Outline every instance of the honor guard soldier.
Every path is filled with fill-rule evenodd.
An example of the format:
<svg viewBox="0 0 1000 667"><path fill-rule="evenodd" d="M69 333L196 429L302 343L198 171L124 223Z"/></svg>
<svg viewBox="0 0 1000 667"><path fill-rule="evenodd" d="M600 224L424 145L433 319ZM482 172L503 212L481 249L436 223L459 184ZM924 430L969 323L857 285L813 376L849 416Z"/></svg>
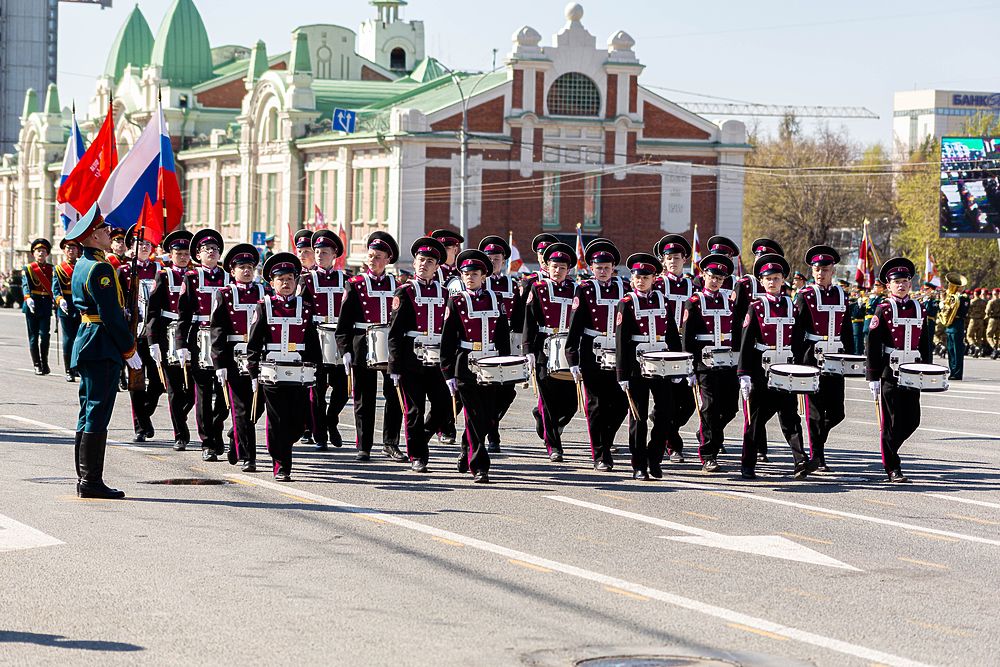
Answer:
<svg viewBox="0 0 1000 667"><path fill-rule="evenodd" d="M72 298L82 320L81 329L73 344L71 367L80 374L80 412L76 430L75 450L78 481L77 492L81 498L124 499L124 492L108 487L103 480L108 428L118 389L118 381L123 365L138 370L142 365L124 314L124 298L115 270L104 258L110 247L109 229L95 205L67 231L66 238L83 244L83 253L74 270L72 280Z"/></svg>
<svg viewBox="0 0 1000 667"><path fill-rule="evenodd" d="M972 291L967 314L968 321L967 334L967 344L969 352L973 357L987 356L986 341L987 318L986 313L988 302L983 289L980 288Z"/></svg>
<svg viewBox="0 0 1000 667"><path fill-rule="evenodd" d="M797 411L797 399L795 394L768 387L767 372L772 365L792 363L792 344L795 326L794 307L791 297L782 294L785 278L789 272L789 264L780 254L765 254L756 259L753 273L760 279L765 291L764 295L751 303L744 320L738 370L740 389L744 399L747 418L743 440L741 471L743 479L756 479L755 466L759 453L766 450L766 423L777 413L784 436L793 453L795 479L803 479L820 465L818 460L809 461L804 451L800 418Z"/></svg>
<svg viewBox="0 0 1000 667"><path fill-rule="evenodd" d="M369 365L368 360L370 351L374 356L384 354L387 363L388 350L369 350L367 333L371 327L380 327L387 332L392 300L398 287L396 279L385 271L387 266L396 262L399 255L398 245L392 235L377 230L369 235L366 242L367 251L366 270L348 280L348 288L337 324L336 337L346 371L353 374L353 396L357 443L356 461L369 461L374 439L377 383L378 375L382 373L382 391L385 401L383 416L383 450L386 456L398 462L408 462L407 456L398 449L402 412L387 370L381 370Z"/></svg>
<svg viewBox="0 0 1000 667"><path fill-rule="evenodd" d="M345 272L334 268L335 261L346 251L339 236L330 230L318 230L312 233L311 241L316 263L311 270L304 270L300 277L300 294L313 303L314 317L322 335L333 335L346 293L348 277ZM338 448L342 446L342 438L339 429L340 414L347 403L347 375L342 363L328 363L324 361L317 369L316 383L310 390L311 406L307 422L317 450L325 451L329 443Z"/></svg>
<svg viewBox="0 0 1000 667"><path fill-rule="evenodd" d="M523 316L520 311L522 304L519 294L519 287L513 276L506 275L505 269L512 252L509 243L501 237L492 235L484 237L480 242L479 249L487 255L492 265L492 272L486 280L485 288L495 293L500 299L511 322L523 322ZM493 431L489 434L488 449L490 453L500 453L499 423L508 411L516 396L515 384L511 383L496 388L495 396L496 418ZM522 332L511 327L511 349L514 354L519 354L522 346Z"/></svg>
<svg viewBox="0 0 1000 667"><path fill-rule="evenodd" d="M201 265L188 270L185 276L184 289L179 298L178 352L182 363L190 363L194 384L194 395L196 424L202 444L202 460L207 461L218 461L218 455L224 454L223 429L228 412L223 394L210 359L210 318L216 294L230 285L230 275L219 266L224 243L220 233L213 229L204 229L195 233L191 242L191 250Z"/></svg>
<svg viewBox="0 0 1000 667"><path fill-rule="evenodd" d="M76 372L71 369L70 359L73 345L80 325L80 316L72 302L72 276L75 265L82 252L82 247L77 241L64 239L60 243L60 247L63 251L65 257L64 261L54 268L53 296L61 326L63 365L65 370L67 382L76 382Z"/></svg>
<svg viewBox="0 0 1000 667"><path fill-rule="evenodd" d="M552 371L563 361L554 356L561 350L549 340L560 335L564 341L567 332L576 286L568 276L570 268L576 266L577 259L570 245L558 242L546 245L543 256L548 276L536 280L527 297L524 330L524 349L534 369L538 392L538 404L533 411L537 432L546 446L550 461L559 462L563 460L562 431L578 410L576 394L567 382L552 375ZM562 372L569 378L568 362ZM550 360L554 368L549 368Z"/></svg>
<svg viewBox="0 0 1000 667"><path fill-rule="evenodd" d="M264 408L263 404L257 405L257 413L252 413L254 392L248 361L248 344L251 319L258 306L267 297L264 285L255 281L255 271L260 259L259 251L254 245L243 243L230 248L223 262L223 268L231 275L231 282L217 293L216 303L211 314L211 357L217 380L227 396L233 427L233 441L227 456L230 464L242 463L242 472L256 472L256 441L255 424Z"/></svg>
<svg viewBox="0 0 1000 667"><path fill-rule="evenodd" d="M740 254L739 246L735 242L728 238L720 235L715 235L709 239L707 245L709 254L721 254L726 256L733 261L735 267ZM736 279L734 274L728 277L718 291L730 300L735 300ZM700 289L702 285L701 284L700 278L695 278L695 286Z"/></svg>
<svg viewBox="0 0 1000 667"><path fill-rule="evenodd" d="M437 272L437 280L447 289L451 291L461 291L462 285L459 271L456 265L457 258L465 239L460 233L446 229L433 230L429 235L443 245L446 251L446 257L442 259Z"/></svg>
<svg viewBox="0 0 1000 667"><path fill-rule="evenodd" d="M683 320L683 350L692 354L696 377L695 390L699 395L700 440L699 455L705 473L713 473L719 470L717 459L725 439L724 430L736 415L739 395L736 367L740 341L739 333L734 326L737 321L733 313L733 303L719 291L723 283L734 271L733 261L724 254L709 254L698 263L702 273L702 287L686 302Z"/></svg>
<svg viewBox="0 0 1000 667"><path fill-rule="evenodd" d="M184 451L191 440L186 418L194 405L193 397L185 367L180 358L169 354L169 349L177 345L177 331L179 315L179 301L185 286L185 278L190 262L190 248L192 233L185 230L177 230L164 237L162 244L170 257L170 265L161 269L157 275L147 306L145 331L149 341L150 354L154 362L163 373L169 410L175 442L174 447L175 451Z"/></svg>
<svg viewBox="0 0 1000 667"><path fill-rule="evenodd" d="M315 365L322 360L316 322L313 318L312 305L296 293L301 264L295 254L275 253L263 266L263 277L270 282L274 294L265 297L257 306L252 317L247 347L251 386L254 393L261 389L266 407L265 437L267 450L273 459L274 481L290 482L293 444L302 436L309 404L308 387L315 379Z"/></svg>
<svg viewBox="0 0 1000 667"><path fill-rule="evenodd" d="M314 249L312 243L312 238L313 232L307 229L300 229L294 234L293 241L295 252L301 263L303 271L310 271L315 265L315 260Z"/></svg>
<svg viewBox="0 0 1000 667"><path fill-rule="evenodd" d="M46 239L40 238L32 241L30 248L34 261L23 268L21 281L24 298L22 309L26 319L29 349L36 375L48 375L50 371L48 360L48 355L52 309L53 267L48 261L51 250L51 243Z"/></svg>
<svg viewBox="0 0 1000 667"><path fill-rule="evenodd" d="M752 302L763 295L764 291L757 277L748 273L736 279L736 287L734 297L734 316L737 322L742 322ZM766 254L776 254L784 257L784 251L780 244L772 239L760 238L752 241L751 250L755 259Z"/></svg>
<svg viewBox="0 0 1000 667"><path fill-rule="evenodd" d="M610 472L614 466L612 452L615 436L626 418L628 409L626 396L616 381L615 327L616 307L627 291L624 282L613 273L620 262L620 252L612 242L604 239L597 239L586 246L584 256L595 278L583 281L577 286L572 306L566 344L566 357L575 381L584 383L585 395L584 413L587 423L594 467L600 472Z"/></svg>
<svg viewBox="0 0 1000 667"><path fill-rule="evenodd" d="M918 428L920 421L920 390L899 385L897 372L901 364L925 362L930 356L932 344L932 331L924 323L920 305L909 296L915 269L914 264L906 258L898 257L885 261L879 272L879 280L889 288L889 297L878 305L870 323L867 350L866 378L878 408L880 424L880 446L883 464L890 483L905 483L909 481L902 473L899 451L903 443Z"/></svg>
<svg viewBox="0 0 1000 667"><path fill-rule="evenodd" d="M388 369L392 380L398 391L397 396L404 409L407 455L415 472L426 473L429 456L428 443L431 436L439 432L446 415L452 420L448 390L440 366L440 343L449 291L436 278L440 263L446 256L445 247L433 237L423 237L416 240L411 247L413 258L414 277L397 290L393 300L388 337ZM429 400L431 409L425 422L425 407Z"/></svg>
<svg viewBox="0 0 1000 667"><path fill-rule="evenodd" d="M152 421L152 417L157 407L158 401L165 391L165 387L150 353L149 340L146 335L145 322L148 310L148 301L154 287L157 275L161 268L157 262L150 259L153 248L152 244L144 239L137 243L135 224L126 233L126 244L135 254L135 262L127 261L117 270L124 294L130 295L133 284L133 269L139 283L137 287L138 324L137 329L137 349L145 369L145 384L141 387L129 390L135 442L144 442L154 437L155 433Z"/></svg>
<svg viewBox="0 0 1000 667"><path fill-rule="evenodd" d="M126 256L125 229L117 228L112 227L110 231L111 237L111 251L107 255L107 261L113 266L116 271L127 261Z"/></svg>
<svg viewBox="0 0 1000 667"><path fill-rule="evenodd" d="M635 253L628 258L626 265L631 273L631 289L617 305L615 326L617 379L631 407L629 422L629 444L634 480L662 479L662 463L672 419L672 381L665 377L643 377L637 355L642 351L680 351L681 343L673 316L669 311L667 299L662 292L653 289L654 278L663 271L662 263L650 253ZM653 421L647 445L647 422L650 416ZM651 394L655 404L651 414L649 407Z"/></svg>
<svg viewBox="0 0 1000 667"><path fill-rule="evenodd" d="M840 255L833 247L818 244L807 251L804 260L811 268L814 283L800 289L795 299L795 312L796 326L793 330L793 351L795 363L822 368L827 354L843 354L854 349L853 330L847 316L848 298L841 286L832 284L836 266L840 260ZM829 472L825 457L825 445L831 430L845 419L845 375L826 372L820 375L818 392L805 395L804 400L811 458L818 461L817 471Z"/></svg>
<svg viewBox="0 0 1000 667"><path fill-rule="evenodd" d="M487 446L488 433L494 428L496 409L494 405L496 385L479 384L476 375L470 367L470 360L491 356L505 356L510 354L510 332L504 304L495 293L484 288L484 280L493 270L486 254L478 250L466 250L458 255L457 264L462 276L464 291L450 296L441 341L441 369L451 393L460 397L464 406L465 430L463 437L463 450L458 461L459 472L472 471L474 483L488 483L490 462Z"/></svg>
<svg viewBox="0 0 1000 667"><path fill-rule="evenodd" d="M991 359L997 359L1000 354L1000 288L994 288L991 298L988 303L986 314L988 319L987 332L987 336L988 344L992 350ZM935 323L931 319L928 324L932 329Z"/></svg>

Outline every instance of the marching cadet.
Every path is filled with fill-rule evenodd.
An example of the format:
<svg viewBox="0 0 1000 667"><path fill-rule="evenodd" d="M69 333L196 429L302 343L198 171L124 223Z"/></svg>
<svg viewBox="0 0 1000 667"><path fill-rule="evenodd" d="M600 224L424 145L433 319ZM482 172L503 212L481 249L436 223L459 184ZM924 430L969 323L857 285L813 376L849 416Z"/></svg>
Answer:
<svg viewBox="0 0 1000 667"><path fill-rule="evenodd" d="M495 420L496 410L494 406L495 386L478 384L476 376L469 366L470 358L510 355L510 332L504 304L495 293L484 288L485 278L493 271L489 259L482 251L469 249L457 255L457 264L462 277L464 288L462 292L450 296L441 341L441 368L450 392L463 400L465 419L465 431L463 435L463 450L458 460L458 472L472 472L474 483L484 484L489 482L490 457L487 449L487 438Z"/></svg>
<svg viewBox="0 0 1000 667"><path fill-rule="evenodd" d="M598 239L585 246L585 259L595 277L578 284L573 302L566 345L566 356L575 381L584 383L585 395L584 413L587 423L594 467L601 472L610 472L613 467L612 449L615 436L626 418L628 409L626 396L616 381L614 360L615 356L614 327L617 303L625 296L626 289L622 279L614 275L615 269L620 262L620 252L611 241ZM601 362L605 359L612 360L610 367Z"/></svg>
<svg viewBox="0 0 1000 667"><path fill-rule="evenodd" d="M661 238L654 247L654 255L661 259L663 270L654 282L653 288L663 293L668 302L668 309L673 319L678 332L682 332L684 305L694 293L694 285L691 279L683 276L683 269L691 254L691 246L682 235L671 234ZM673 417L668 432L667 453L672 463L683 463L683 439L678 430L689 421L696 408L693 392L686 387L672 387L675 389L672 404Z"/></svg>
<svg viewBox="0 0 1000 667"><path fill-rule="evenodd" d="M264 285L255 281L255 271L260 259L259 251L254 245L243 243L235 246L227 252L222 266L231 276L232 280L225 288L218 291L215 305L211 314L211 355L216 377L223 390L227 394L233 427L233 443L228 452L229 464L242 462L242 472L256 472L256 439L255 424L265 406L257 405L257 414L252 414L254 389L247 362L247 349L251 319L258 306L267 296Z"/></svg>
<svg viewBox="0 0 1000 667"><path fill-rule="evenodd" d="M29 349L36 375L48 375L50 371L48 359L51 319L53 304L52 295L53 267L48 261L51 250L51 244L45 237L33 240L29 248L35 261L25 266L22 271L21 285L24 298L22 309L26 319Z"/></svg>
<svg viewBox="0 0 1000 667"><path fill-rule="evenodd" d="M118 380L123 364L135 370L141 368L141 361L124 315L124 297L114 269L104 258L110 247L109 229L95 204L89 211L70 227L65 238L78 241L84 248L83 255L74 268L72 282L72 297L76 308L81 314L81 329L73 344L71 365L80 375L80 411L76 429L75 456L78 480L77 494L85 498L120 499L125 497L124 492L108 487L103 480L108 428L118 389Z"/></svg>
<svg viewBox="0 0 1000 667"><path fill-rule="evenodd" d="M559 242L546 245L543 256L547 277L536 280L527 297L524 327L524 349L537 379L538 403L533 410L537 431L546 446L551 462L563 461L562 431L577 411L576 394L567 382L552 376L548 366L549 360L548 340L550 336L567 333L576 285L568 278L569 269L577 264L575 253L569 245ZM569 372L568 366L563 371Z"/></svg>
<svg viewBox="0 0 1000 667"><path fill-rule="evenodd" d="M521 304L518 285L513 277L505 274L506 264L512 254L509 243L501 237L492 235L484 237L480 242L479 249L487 255L492 264L492 272L486 281L485 288L497 294L503 304L511 322L523 322L523 316L520 312ZM499 424L509 409L516 396L516 386L512 383L497 387L495 393L496 420L488 438L488 452L493 453L500 453ZM516 354L521 346L522 333L511 326L511 351Z"/></svg>
<svg viewBox="0 0 1000 667"><path fill-rule="evenodd" d="M318 230L312 233L311 241L316 263L311 270L304 270L301 275L299 289L302 296L313 303L313 310L317 325L336 326L346 292L348 276L345 272L334 268L335 260L342 256L345 250L339 236L330 230ZM321 363L317 370L316 384L310 389L311 406L307 422L318 451L328 450L328 444L338 448L342 446L342 438L339 429L340 414L347 403L347 375L342 364ZM330 389L329 401L326 395Z"/></svg>
<svg viewBox="0 0 1000 667"><path fill-rule="evenodd" d="M189 387L185 365L177 360L168 359L169 338L177 342L176 332L180 297L185 287L185 277L190 261L190 248L192 233L185 230L177 230L164 237L162 247L169 253L170 265L161 269L156 276L155 283L147 304L145 331L149 341L150 354L154 362L164 375L167 400L175 440L174 451L184 451L191 440L186 418L194 405L193 393Z"/></svg>
<svg viewBox="0 0 1000 667"><path fill-rule="evenodd" d="M822 368L824 354L846 352L854 349L852 325L847 321L847 296L841 286L832 284L836 266L840 261L840 254L832 246L818 245L807 250L804 260L811 267L813 283L799 290L794 303L796 324L794 328L792 346L795 363ZM824 372L820 376L818 393L804 395L804 400L811 458L818 461L817 471L829 472L825 456L825 444L832 429L845 419L845 376Z"/></svg>
<svg viewBox="0 0 1000 667"><path fill-rule="evenodd" d="M930 358L932 335L930 328L924 325L920 305L909 296L915 269L913 262L901 257L897 257L884 262L879 273L879 280L889 287L890 296L878 306L871 320L868 339L866 377L879 411L880 421L880 445L883 464L890 483L905 483L910 481L902 474L899 449L920 424L920 391L900 386L897 379L898 363L916 363Z"/></svg>
<svg viewBox="0 0 1000 667"><path fill-rule="evenodd" d="M666 449L667 435L673 416L669 403L672 397L671 380L667 378L647 378L642 375L637 356L640 349L680 351L681 344L675 322L667 307L667 301L663 293L653 289L654 278L663 270L660 262L654 255L647 253L635 253L628 258L626 265L631 273L631 289L617 305L615 325L617 379L628 400L632 412L629 419L629 444L634 480L662 479L661 463ZM647 423L649 416L654 421L646 445ZM649 395L653 395L654 409L650 415Z"/></svg>
<svg viewBox="0 0 1000 667"><path fill-rule="evenodd" d="M371 232L366 241L367 254L365 271L348 280L348 288L337 323L336 336L346 372L353 375L353 396L357 443L356 461L369 461L374 439L377 383L378 375L382 373L382 391L385 401L383 416L383 451L388 458L398 462L409 460L398 448L402 412L387 370L381 371L368 366L367 330L372 327L387 327L393 299L398 286L395 278L386 272L387 266L396 262L399 255L398 245L392 236L384 232Z"/></svg>
<svg viewBox="0 0 1000 667"><path fill-rule="evenodd" d="M318 364L321 359L320 344L311 304L296 294L298 277L302 269L300 260L294 254L283 252L274 255L265 262L262 275L271 285L275 294L267 296L257 305L252 318L247 346L247 355L253 393L257 393L260 382L266 409L265 436L267 449L273 460L274 481L291 482L293 444L302 436L309 404L308 384L284 382L270 384L262 381L262 367L265 362L274 362L286 369L290 366L302 369L304 381L306 364Z"/></svg>
<svg viewBox="0 0 1000 667"><path fill-rule="evenodd" d="M988 319L987 332L988 343L992 350L991 359L997 359L1000 354L1000 288L995 288L992 292L992 297L988 303L986 314Z"/></svg>
<svg viewBox="0 0 1000 667"><path fill-rule="evenodd" d="M766 443L766 423L777 413L782 431L793 453L795 479L803 479L819 466L819 459L809 461L803 449L801 421L797 411L797 399L795 395L768 387L767 370L771 364L791 363L793 332L795 326L794 307L790 297L782 293L785 279L789 272L789 264L780 254L766 254L757 258L753 271L760 280L766 292L751 304L744 319L738 370L740 390L747 407L748 415L744 433L741 466L743 479L756 479L755 464Z"/></svg>
<svg viewBox="0 0 1000 667"><path fill-rule="evenodd" d="M457 291L461 289L460 273L456 265L457 258L465 239L461 234L447 229L439 229L431 232L429 236L441 243L446 250L446 257L441 260L437 273L437 280L447 289L453 288Z"/></svg>
<svg viewBox="0 0 1000 667"><path fill-rule="evenodd" d="M77 378L76 372L71 369L70 359L72 352L72 347L80 325L80 316L72 301L72 276L75 265L82 252L82 247L77 241L64 239L60 243L60 248L64 251L65 260L54 268L53 296L57 309L56 313L59 318L61 325L63 363L67 382L75 382Z"/></svg>
<svg viewBox="0 0 1000 667"><path fill-rule="evenodd" d="M107 256L107 260L117 272L126 261L125 229L112 227L110 231L111 239L111 251Z"/></svg>
<svg viewBox="0 0 1000 667"><path fill-rule="evenodd" d="M557 237L549 233L542 233L535 236L532 241L532 248L535 253L539 268L535 271L522 277L520 284L521 300L520 314L522 318L526 312L525 306L532 287L537 281L547 278L546 263L544 256L545 249L550 245L558 242ZM523 332L523 320L512 320L512 330L516 332Z"/></svg>
<svg viewBox="0 0 1000 667"><path fill-rule="evenodd" d="M224 454L223 429L228 412L222 390L211 365L203 366L202 359L210 360L210 349L201 349L210 333L210 318L216 294L230 284L230 275L219 266L224 243L221 234L213 229L204 229L195 233L191 242L191 250L198 259L200 265L187 271L183 290L178 301L178 352L182 363L190 363L194 384L194 405L197 428L202 445L202 460L212 462L218 460L218 455Z"/></svg>
<svg viewBox="0 0 1000 667"><path fill-rule="evenodd" d="M710 253L699 262L703 286L686 302L683 320L683 349L693 355L696 380L695 388L700 400L699 456L703 466L703 472L713 473L719 470L717 459L725 439L724 430L736 415L739 393L736 369L736 360L741 340L734 326L737 321L733 313L733 304L720 290L727 277L734 272L734 263L727 255Z"/></svg>
<svg viewBox="0 0 1000 667"><path fill-rule="evenodd" d="M737 322L742 322L749 308L749 304L761 296L764 292L763 288L755 275L748 273L736 279L735 300L733 310L733 316ZM772 239L760 238L752 241L751 250L755 259L765 254L775 254L785 256L780 244Z"/></svg>
<svg viewBox="0 0 1000 667"><path fill-rule="evenodd" d="M739 245L725 236L715 235L709 239L707 245L709 254L723 254L732 260L735 267L740 254ZM734 274L731 274L723 283L719 290L726 298L735 299L736 280ZM695 279L695 287L701 289L701 277Z"/></svg>
<svg viewBox="0 0 1000 667"><path fill-rule="evenodd" d="M295 252L301 263L303 271L310 271L315 265L315 257L312 242L312 238L313 232L307 229L299 229L293 237L293 243L295 248Z"/></svg>
<svg viewBox="0 0 1000 667"><path fill-rule="evenodd" d="M135 224L126 233L126 245L136 254L135 269L136 278L139 282L138 289L138 306L137 349L146 371L144 387L129 390L135 442L144 442L154 437L155 431L152 422L152 416L157 407L158 401L165 391L159 372L154 371L155 364L150 353L150 344L145 331L145 322L148 310L148 300L155 284L157 275L161 267L157 262L149 259L154 246L148 241L143 239L137 243ZM118 271L119 280L126 295L131 294L133 266L133 262L129 261L122 264Z"/></svg>
<svg viewBox="0 0 1000 667"><path fill-rule="evenodd" d="M421 237L412 244L414 278L398 288L393 299L388 336L389 361L388 368L393 383L399 390L399 397L404 409L407 454L413 471L425 474L429 457L428 443L431 436L438 432L447 414L452 421L448 389L440 368L440 343L445 314L448 291L436 278L440 263L446 256L445 246L432 237ZM429 400L431 407L425 423L425 406Z"/></svg>

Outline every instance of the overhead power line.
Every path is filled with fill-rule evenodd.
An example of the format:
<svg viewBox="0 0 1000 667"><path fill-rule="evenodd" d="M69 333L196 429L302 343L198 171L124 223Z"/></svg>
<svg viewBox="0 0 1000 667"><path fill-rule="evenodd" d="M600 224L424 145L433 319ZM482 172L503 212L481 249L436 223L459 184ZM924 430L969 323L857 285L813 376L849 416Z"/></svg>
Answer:
<svg viewBox="0 0 1000 667"><path fill-rule="evenodd" d="M821 106L783 105L743 103L685 102L679 101L675 103L692 112L711 115L740 116L753 116L757 117L766 116L782 117L790 115L800 118L840 118L863 119L879 119L878 115L865 107L851 106Z"/></svg>

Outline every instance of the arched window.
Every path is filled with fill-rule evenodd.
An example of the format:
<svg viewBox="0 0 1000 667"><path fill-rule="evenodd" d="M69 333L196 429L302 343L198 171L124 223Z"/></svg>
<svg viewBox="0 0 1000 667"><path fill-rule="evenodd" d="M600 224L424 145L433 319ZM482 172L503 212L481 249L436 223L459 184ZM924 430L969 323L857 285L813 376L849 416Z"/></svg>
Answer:
<svg viewBox="0 0 1000 667"><path fill-rule="evenodd" d="M598 116L600 112L601 97L598 87L590 78L583 74L572 72L558 77L550 87L547 98L548 110L549 115L574 116Z"/></svg>
<svg viewBox="0 0 1000 667"><path fill-rule="evenodd" d="M267 129L266 133L267 141L273 142L280 140L279 128L278 113L276 108L272 107L268 112Z"/></svg>
<svg viewBox="0 0 1000 667"><path fill-rule="evenodd" d="M406 71L406 53L404 49L400 47L395 47L390 53L390 69L396 71Z"/></svg>

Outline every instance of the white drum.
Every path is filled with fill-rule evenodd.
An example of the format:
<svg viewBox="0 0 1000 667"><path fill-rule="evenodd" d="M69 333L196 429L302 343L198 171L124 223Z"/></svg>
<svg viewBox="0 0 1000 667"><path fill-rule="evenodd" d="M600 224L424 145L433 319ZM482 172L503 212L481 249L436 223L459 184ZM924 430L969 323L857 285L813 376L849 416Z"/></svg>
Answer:
<svg viewBox="0 0 1000 667"><path fill-rule="evenodd" d="M596 336L593 340L593 350L596 362L601 369L608 370L615 370L617 357L615 339L610 336Z"/></svg>
<svg viewBox="0 0 1000 667"><path fill-rule="evenodd" d="M899 365L898 374L898 382L900 386L918 390L924 392L944 392L950 387L947 378L949 368L934 364L912 363Z"/></svg>
<svg viewBox="0 0 1000 667"><path fill-rule="evenodd" d="M765 371L775 365L793 365L793 356L791 351L772 349L763 350L762 357L762 364Z"/></svg>
<svg viewBox="0 0 1000 667"><path fill-rule="evenodd" d="M528 359L524 356L492 356L470 360L470 369L475 373L478 383L486 385L497 384L513 384L527 381L530 375Z"/></svg>
<svg viewBox="0 0 1000 667"><path fill-rule="evenodd" d="M657 351L647 351L638 353L640 373L644 378L663 378L686 377L694 373L693 354L685 352Z"/></svg>
<svg viewBox="0 0 1000 667"><path fill-rule="evenodd" d="M846 377L865 377L866 358L861 355L855 355L840 353L830 353L824 355L822 365L822 372L825 374L840 375Z"/></svg>
<svg viewBox="0 0 1000 667"><path fill-rule="evenodd" d="M728 347L706 347L702 349L702 361L707 368L727 368L736 367L738 363L738 353Z"/></svg>
<svg viewBox="0 0 1000 667"><path fill-rule="evenodd" d="M422 365L431 367L440 365L440 335L421 335L414 338L414 355L421 361Z"/></svg>
<svg viewBox="0 0 1000 667"><path fill-rule="evenodd" d="M297 363L266 361L261 363L259 378L260 383L266 385L288 385L309 386L315 384L316 378L316 368L314 364L308 363Z"/></svg>
<svg viewBox="0 0 1000 667"><path fill-rule="evenodd" d="M167 341L167 364L177 366L181 365L181 361L178 355L178 350L177 333L179 325L178 321L173 321L168 324L166 333Z"/></svg>
<svg viewBox="0 0 1000 667"><path fill-rule="evenodd" d="M388 366L389 355L388 350L388 325L371 326L366 330L367 352L367 364L369 368L381 370L386 370Z"/></svg>
<svg viewBox="0 0 1000 667"><path fill-rule="evenodd" d="M211 329L208 327L200 327L197 332L198 356L198 364L200 369L212 369L213 365L211 355Z"/></svg>
<svg viewBox="0 0 1000 667"><path fill-rule="evenodd" d="M321 346L323 363L330 365L340 365L342 360L336 340L335 336L336 328L336 324L328 323L322 323L318 325L318 332Z"/></svg>
<svg viewBox="0 0 1000 667"><path fill-rule="evenodd" d="M816 367L792 364L772 364L767 372L767 384L769 388L796 394L816 393L819 389L820 369Z"/></svg>
<svg viewBox="0 0 1000 667"><path fill-rule="evenodd" d="M552 334L547 337L545 344L545 349L547 359L546 366L549 376L556 379L567 380L574 380L570 369L570 365L566 356L565 346L568 338L568 334L562 333L558 334Z"/></svg>

